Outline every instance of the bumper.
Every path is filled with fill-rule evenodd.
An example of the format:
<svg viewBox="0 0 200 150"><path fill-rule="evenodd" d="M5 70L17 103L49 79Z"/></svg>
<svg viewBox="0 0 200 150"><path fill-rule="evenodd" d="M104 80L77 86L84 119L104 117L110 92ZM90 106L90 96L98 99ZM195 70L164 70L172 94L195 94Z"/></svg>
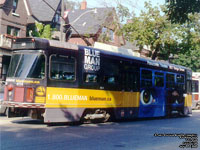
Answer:
<svg viewBox="0 0 200 150"><path fill-rule="evenodd" d="M7 107L11 107L22 108L45 108L45 104L35 103L23 103L13 102L7 101L3 101L3 105Z"/></svg>

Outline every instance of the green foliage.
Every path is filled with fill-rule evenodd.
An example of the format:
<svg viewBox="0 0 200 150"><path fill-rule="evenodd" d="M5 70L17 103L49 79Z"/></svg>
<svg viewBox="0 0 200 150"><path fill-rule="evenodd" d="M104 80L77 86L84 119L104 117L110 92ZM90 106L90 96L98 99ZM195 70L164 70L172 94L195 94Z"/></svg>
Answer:
<svg viewBox="0 0 200 150"><path fill-rule="evenodd" d="M139 17L133 17L130 22L124 25L121 32L127 40L133 43L136 41L137 45L141 50L145 46L150 46L150 52L151 50L150 56L152 59L169 60L169 56L171 55L175 56L173 60L171 60L173 63L185 66L190 68L194 71L200 71L200 60L199 62L200 54L200 23L199 25L200 15L198 14L189 14L188 17L191 22L189 23L187 22L183 24L172 24L168 17L165 13L160 13L166 11L166 7L162 6L160 8L156 7L152 7L150 3L145 4L146 11L143 11Z"/></svg>
<svg viewBox="0 0 200 150"><path fill-rule="evenodd" d="M105 43L110 42L110 38L108 34L104 33L100 34L100 35L98 39L98 43L99 42Z"/></svg>
<svg viewBox="0 0 200 150"><path fill-rule="evenodd" d="M200 60L199 62L200 54L200 47L197 49L189 50L185 53L181 54L183 53L179 53L178 56L178 58L172 60L172 63L179 64L177 65L182 65L190 68L195 72L199 72L200 70Z"/></svg>
<svg viewBox="0 0 200 150"><path fill-rule="evenodd" d="M200 23L199 25L200 15L198 14L193 14L195 15L190 15L188 16L191 21L190 23L186 23L181 25L182 28L184 28L182 35L183 39L179 45L179 47L178 47L180 51L181 52L177 53L177 59L174 59L172 62L177 64L186 66L190 68L195 72L200 71L200 60L199 62L200 54Z"/></svg>
<svg viewBox="0 0 200 150"><path fill-rule="evenodd" d="M33 25L29 26L28 30L29 34L29 36L38 37L42 38L51 39L52 33L53 30L49 24L45 25L41 23L36 22L35 25Z"/></svg>
<svg viewBox="0 0 200 150"><path fill-rule="evenodd" d="M48 24L43 27L43 31L41 35L42 38L45 38L50 39L52 34L51 33L52 30L50 25Z"/></svg>
<svg viewBox="0 0 200 150"><path fill-rule="evenodd" d="M200 12L200 0L166 0L166 4L168 9L167 9L166 13L168 14L170 20L174 23L174 22L177 23L185 23L186 21L190 21L189 16L188 18L188 14L193 13L191 14L198 13Z"/></svg>
<svg viewBox="0 0 200 150"><path fill-rule="evenodd" d="M129 18L131 14L130 13L128 8L119 3L117 6L116 10L117 10L118 17L119 17L121 22L124 22L126 18Z"/></svg>
<svg viewBox="0 0 200 150"><path fill-rule="evenodd" d="M139 17L133 17L130 23L127 24L123 26L122 31L126 39L127 40L131 42L137 41L137 46L138 46L142 49L145 45L150 46L151 50L151 58L156 60L159 56L163 59L167 59L170 53L175 53L174 49L169 49L169 45L171 47L176 47L177 43L178 45L177 38L178 38L176 25L172 24L171 23L171 22L167 20L167 16L165 15L161 15L161 10L157 7L152 8L151 4L146 2L145 5L146 10L147 8L147 12L143 11Z"/></svg>

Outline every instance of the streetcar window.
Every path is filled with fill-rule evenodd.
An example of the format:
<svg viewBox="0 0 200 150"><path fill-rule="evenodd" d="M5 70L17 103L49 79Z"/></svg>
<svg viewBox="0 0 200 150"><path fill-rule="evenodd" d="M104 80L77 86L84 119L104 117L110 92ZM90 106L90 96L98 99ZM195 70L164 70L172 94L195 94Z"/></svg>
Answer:
<svg viewBox="0 0 200 150"><path fill-rule="evenodd" d="M85 73L85 82L89 83L92 82L94 83L98 81L98 76L95 74L91 74L87 73L86 75Z"/></svg>
<svg viewBox="0 0 200 150"><path fill-rule="evenodd" d="M192 92L199 92L199 81L195 80L192 80Z"/></svg>
<svg viewBox="0 0 200 150"><path fill-rule="evenodd" d="M181 90L185 90L184 77L184 75L177 75L176 77L177 87Z"/></svg>
<svg viewBox="0 0 200 150"><path fill-rule="evenodd" d="M141 74L142 79L141 83L142 81L141 86L144 87L151 87L152 85L152 71L148 70L142 70L142 76Z"/></svg>
<svg viewBox="0 0 200 150"><path fill-rule="evenodd" d="M164 79L165 78L161 77L156 76L155 79L155 86L159 87L163 87L164 85Z"/></svg>
<svg viewBox="0 0 200 150"><path fill-rule="evenodd" d="M142 70L142 78L145 79L152 79L152 71L148 70Z"/></svg>
<svg viewBox="0 0 200 150"><path fill-rule="evenodd" d="M104 83L113 84L118 83L119 81L119 77L118 79L119 74L119 70L118 65L115 64L110 62L110 63L109 65L105 65L104 68L104 77L103 79Z"/></svg>
<svg viewBox="0 0 200 150"><path fill-rule="evenodd" d="M12 77L27 78L37 78L41 79L45 77L45 56L43 54L37 53L32 54L28 53L26 54L14 54L12 57L11 63L10 66L8 73L8 77Z"/></svg>
<svg viewBox="0 0 200 150"><path fill-rule="evenodd" d="M174 74L167 74L166 77L166 81L169 82L175 82L175 79Z"/></svg>
<svg viewBox="0 0 200 150"><path fill-rule="evenodd" d="M138 82L139 78L139 73L137 72L135 72L131 74L130 82L132 86L131 85L131 89L135 91L138 90L138 86L139 80Z"/></svg>
<svg viewBox="0 0 200 150"><path fill-rule="evenodd" d="M169 88L174 88L175 86L175 75L173 74L168 74L167 72L166 77L166 87Z"/></svg>
<svg viewBox="0 0 200 150"><path fill-rule="evenodd" d="M182 75L177 75L176 79L177 77L177 82L180 83L184 83L184 76Z"/></svg>
<svg viewBox="0 0 200 150"><path fill-rule="evenodd" d="M18 65L20 60L21 54L14 54L12 57L10 67L9 65L8 75L6 76L11 77L15 77L15 72L17 68L17 64Z"/></svg>
<svg viewBox="0 0 200 150"><path fill-rule="evenodd" d="M136 91L138 90L138 86L139 72L135 71L138 69L135 66L127 65L123 68L125 69L121 72L121 76L122 80L121 79L122 85L122 89L124 89L126 91Z"/></svg>
<svg viewBox="0 0 200 150"><path fill-rule="evenodd" d="M152 85L152 81L144 80L142 80L142 85L140 86L145 87L151 87Z"/></svg>
<svg viewBox="0 0 200 150"><path fill-rule="evenodd" d="M74 81L75 79L75 58L66 56L57 55L53 55L51 56L51 60L50 75L51 79L60 80L70 81Z"/></svg>
<svg viewBox="0 0 200 150"><path fill-rule="evenodd" d="M155 72L155 75L158 76L163 76L165 75L161 72Z"/></svg>
<svg viewBox="0 0 200 150"><path fill-rule="evenodd" d="M192 78L192 71L190 70L188 70L186 71L187 75L187 80L191 80Z"/></svg>
<svg viewBox="0 0 200 150"><path fill-rule="evenodd" d="M114 84L117 82L117 77L113 76L104 76L104 81L105 83Z"/></svg>
<svg viewBox="0 0 200 150"><path fill-rule="evenodd" d="M159 72L155 72L155 86L160 87L164 87L164 74Z"/></svg>
<svg viewBox="0 0 200 150"><path fill-rule="evenodd" d="M192 88L191 90L192 86L192 81L191 80L187 80L187 92L192 92Z"/></svg>

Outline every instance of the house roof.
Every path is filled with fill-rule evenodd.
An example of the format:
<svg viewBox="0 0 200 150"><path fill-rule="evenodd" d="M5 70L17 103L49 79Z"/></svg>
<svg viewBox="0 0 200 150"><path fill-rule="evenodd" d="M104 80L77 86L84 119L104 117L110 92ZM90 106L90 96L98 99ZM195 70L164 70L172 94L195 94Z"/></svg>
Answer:
<svg viewBox="0 0 200 150"><path fill-rule="evenodd" d="M36 20L40 22L51 22L55 14L55 9L56 11L57 10L59 5L60 5L61 0L44 0L52 7L51 9L47 4L42 0L27 0L28 2L29 7L31 14L31 15L28 19L28 23L34 23L35 19ZM53 8L54 9L54 10L53 10L52 9Z"/></svg>
<svg viewBox="0 0 200 150"><path fill-rule="evenodd" d="M112 7L108 8L90 8L82 10L74 10L69 12L68 16L69 24L70 24L77 30L79 34L96 34L99 30L101 28L107 23L110 21L106 20L109 18L107 17L112 17L113 16L114 8L110 8ZM73 34L77 34L74 30L72 33Z"/></svg>

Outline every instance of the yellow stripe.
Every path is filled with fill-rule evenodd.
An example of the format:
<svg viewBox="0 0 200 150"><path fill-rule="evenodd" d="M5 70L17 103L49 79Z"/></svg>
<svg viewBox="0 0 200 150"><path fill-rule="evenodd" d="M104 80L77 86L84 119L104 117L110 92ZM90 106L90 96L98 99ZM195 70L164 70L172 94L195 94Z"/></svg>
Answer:
<svg viewBox="0 0 200 150"><path fill-rule="evenodd" d="M45 103L45 101L46 97L42 97L36 96L35 99L35 103Z"/></svg>
<svg viewBox="0 0 200 150"><path fill-rule="evenodd" d="M124 92L114 91L96 90L82 89L62 88L57 88L49 87L47 88L46 101L46 107L49 108L64 108L68 107L73 108L82 108L80 107L93 108L97 107L100 108L121 107L139 107L139 96L140 96L139 92Z"/></svg>

